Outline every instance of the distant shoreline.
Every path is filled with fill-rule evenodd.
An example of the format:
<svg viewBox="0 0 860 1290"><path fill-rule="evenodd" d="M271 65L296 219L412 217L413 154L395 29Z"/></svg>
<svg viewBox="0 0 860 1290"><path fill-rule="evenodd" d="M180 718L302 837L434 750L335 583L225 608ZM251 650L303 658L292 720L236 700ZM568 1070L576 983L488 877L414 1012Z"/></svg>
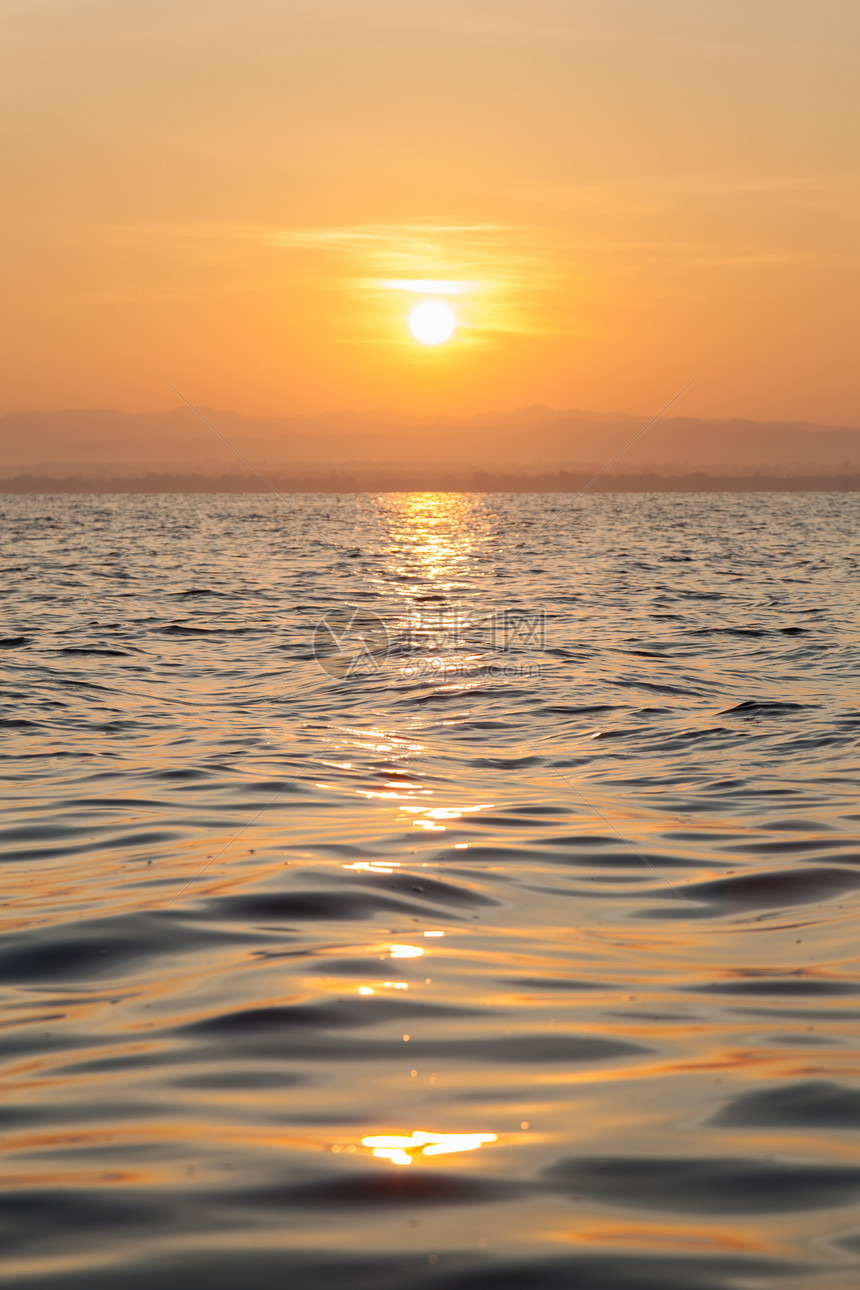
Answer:
<svg viewBox="0 0 860 1290"><path fill-rule="evenodd" d="M284 475L272 473L272 483L280 492L296 494L338 494L376 492L436 492L577 493L588 487L589 492L628 493L860 492L860 474L784 475L747 474L711 475L701 472L682 474L608 474L593 482L593 474L559 472L532 474L472 471L415 471L365 473L333 472ZM151 473L135 477L83 476L58 477L25 473L0 480L0 495L266 494L270 491L256 478L230 474L214 477L190 474Z"/></svg>

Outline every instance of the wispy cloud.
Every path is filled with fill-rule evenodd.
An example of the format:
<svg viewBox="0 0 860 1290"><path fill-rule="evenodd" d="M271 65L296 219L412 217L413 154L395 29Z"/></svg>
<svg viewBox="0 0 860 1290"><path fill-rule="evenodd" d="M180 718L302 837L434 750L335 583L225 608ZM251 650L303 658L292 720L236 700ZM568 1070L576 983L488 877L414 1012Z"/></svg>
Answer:
<svg viewBox="0 0 860 1290"><path fill-rule="evenodd" d="M558 259L535 248L543 242L533 229L507 224L417 219L408 221L285 229L269 234L271 244L288 251L320 254L320 275L341 290L365 293L411 292L415 294L467 296L477 298L471 309L473 337L484 332L532 332L544 330L536 324L536 302L558 286L561 276Z"/></svg>
<svg viewBox="0 0 860 1290"><path fill-rule="evenodd" d="M439 280L491 282L510 281L525 274L534 277L543 266L533 250L534 235L532 231L510 225L490 223L460 223L418 219L410 221L290 229L273 232L269 238L274 245L289 249L325 251L341 255L364 269L362 279L374 274L385 280L431 277Z"/></svg>
<svg viewBox="0 0 860 1290"><path fill-rule="evenodd" d="M478 289L479 284L473 282L427 278L415 279L393 279L379 281L373 280L373 284L386 290L393 290L416 294L449 295L462 295Z"/></svg>
<svg viewBox="0 0 860 1290"><path fill-rule="evenodd" d="M686 210L703 203L748 204L789 203L794 206L812 206L829 209L855 209L860 190L860 179L855 175L741 174L728 171L691 171L684 173L625 179L615 182L570 184L547 182L509 190L512 197L549 210L578 211L592 215L657 216Z"/></svg>

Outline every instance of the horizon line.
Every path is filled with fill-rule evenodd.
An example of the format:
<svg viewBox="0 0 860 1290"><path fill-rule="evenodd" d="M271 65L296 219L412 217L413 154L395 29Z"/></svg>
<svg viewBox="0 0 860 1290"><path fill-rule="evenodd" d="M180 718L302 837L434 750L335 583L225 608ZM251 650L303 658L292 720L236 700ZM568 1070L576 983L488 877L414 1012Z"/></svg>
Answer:
<svg viewBox="0 0 860 1290"><path fill-rule="evenodd" d="M495 408L469 413L434 412L430 413L413 412L389 406L364 410L354 407L328 408L315 412L248 412L206 404L198 405L209 413L252 420L272 420L314 422L328 418L347 417L369 419L374 417L403 418L413 421L430 424L436 421L459 423L503 417L541 413L557 417L594 418L602 421L638 419L645 414L616 409L605 411L536 403L507 409ZM190 411L186 405L180 404L163 408L139 410L108 405L15 409L0 412L0 422L17 417L112 414L127 417L161 417ZM664 422L681 420L727 424L746 422L762 425L808 426L829 429L860 429L860 414L855 422L816 420L808 417L699 414L689 414L661 417Z"/></svg>

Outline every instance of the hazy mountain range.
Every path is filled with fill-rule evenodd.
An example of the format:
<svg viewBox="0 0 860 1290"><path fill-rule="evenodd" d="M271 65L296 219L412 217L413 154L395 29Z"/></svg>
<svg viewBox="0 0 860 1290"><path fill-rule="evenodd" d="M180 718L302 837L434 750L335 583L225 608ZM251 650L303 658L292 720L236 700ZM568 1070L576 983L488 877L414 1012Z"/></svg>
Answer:
<svg viewBox="0 0 860 1290"><path fill-rule="evenodd" d="M647 416L560 411L538 406L510 412L459 418L409 416L388 410L288 418L253 416L203 409L206 416L253 464L283 487L548 487L556 480L576 482L605 467L647 421ZM153 413L128 413L103 409L9 414L0 419L0 485L14 491L44 491L53 483L69 488L140 487L263 488L258 478L189 408ZM606 470L604 486L642 486L656 475L680 486L693 477L718 480L737 476L747 488L757 475L787 480L796 488L804 478L836 480L838 486L854 487L860 474L860 428L800 423L670 417L653 425Z"/></svg>

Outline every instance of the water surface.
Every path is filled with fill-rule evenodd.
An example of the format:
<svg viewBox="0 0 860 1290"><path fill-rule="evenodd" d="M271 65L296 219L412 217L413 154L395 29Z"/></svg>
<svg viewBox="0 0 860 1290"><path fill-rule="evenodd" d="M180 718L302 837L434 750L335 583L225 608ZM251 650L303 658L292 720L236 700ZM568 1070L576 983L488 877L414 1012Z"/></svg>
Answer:
<svg viewBox="0 0 860 1290"><path fill-rule="evenodd" d="M26 1287L336 1287L340 1290L573 1286L599 1290L855 1287L860 1279L860 1056L857 629L860 500L854 495L543 496L388 494L347 497L11 497L3 499L4 846L0 954L0 1221L4 1284Z"/></svg>

